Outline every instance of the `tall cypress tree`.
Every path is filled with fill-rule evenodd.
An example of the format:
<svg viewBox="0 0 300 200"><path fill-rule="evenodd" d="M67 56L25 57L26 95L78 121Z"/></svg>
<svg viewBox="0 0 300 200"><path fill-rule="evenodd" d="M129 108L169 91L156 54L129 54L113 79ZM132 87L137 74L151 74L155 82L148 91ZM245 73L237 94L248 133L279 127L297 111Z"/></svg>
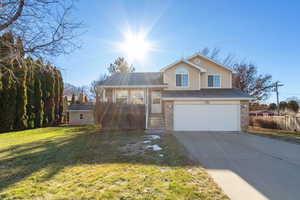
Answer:
<svg viewBox="0 0 300 200"><path fill-rule="evenodd" d="M44 105L42 91L40 76L37 74L36 78L34 84L35 82L34 88L35 98L34 102L35 114L35 127L42 127L43 125L44 109Z"/></svg>
<svg viewBox="0 0 300 200"><path fill-rule="evenodd" d="M17 67L16 70L15 74L17 79L17 86L16 105L16 109L15 128L18 129L25 129L29 126L28 125L27 108L26 108L28 100L27 97L27 87L26 83L27 73L27 67L25 66L23 67Z"/></svg>
<svg viewBox="0 0 300 200"><path fill-rule="evenodd" d="M1 132L9 131L14 129L15 114L16 108L16 80L15 82L14 76L11 71L6 70L6 71L3 69L1 70L3 75L2 79L2 83L3 87L0 91L0 131Z"/></svg>

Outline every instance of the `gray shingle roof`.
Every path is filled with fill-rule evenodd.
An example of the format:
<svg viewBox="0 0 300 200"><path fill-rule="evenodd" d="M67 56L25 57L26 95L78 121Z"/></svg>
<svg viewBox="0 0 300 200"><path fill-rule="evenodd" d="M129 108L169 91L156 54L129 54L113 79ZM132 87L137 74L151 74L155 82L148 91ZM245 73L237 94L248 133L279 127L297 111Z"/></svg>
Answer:
<svg viewBox="0 0 300 200"><path fill-rule="evenodd" d="M231 88L229 89L211 89L191 90L183 90L167 91L163 91L162 96L164 98L254 98L249 95L241 91L240 89L236 88Z"/></svg>
<svg viewBox="0 0 300 200"><path fill-rule="evenodd" d="M83 104L73 104L69 106L68 109L69 110L93 110L93 105Z"/></svg>
<svg viewBox="0 0 300 200"><path fill-rule="evenodd" d="M161 72L135 72L131 73L118 73L114 74L111 76L100 85L105 86L135 86L135 85L139 86L146 85L144 86L155 85L164 85L163 81L163 77Z"/></svg>

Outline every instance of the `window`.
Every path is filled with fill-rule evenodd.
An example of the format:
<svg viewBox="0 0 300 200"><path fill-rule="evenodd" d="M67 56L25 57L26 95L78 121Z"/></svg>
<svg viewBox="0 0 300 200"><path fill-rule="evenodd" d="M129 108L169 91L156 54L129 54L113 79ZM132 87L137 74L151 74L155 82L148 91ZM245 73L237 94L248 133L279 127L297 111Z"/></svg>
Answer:
<svg viewBox="0 0 300 200"><path fill-rule="evenodd" d="M221 84L220 75L208 75L208 87L219 88L221 87Z"/></svg>
<svg viewBox="0 0 300 200"><path fill-rule="evenodd" d="M188 87L189 83L188 85L189 81L189 75L188 71L184 68L179 68L177 69L176 70L176 86L179 87Z"/></svg>
<svg viewBox="0 0 300 200"><path fill-rule="evenodd" d="M83 119L83 114L80 114L80 119Z"/></svg>
<svg viewBox="0 0 300 200"><path fill-rule="evenodd" d="M131 90L130 95L131 93L131 103L134 104L144 104L144 91L142 90Z"/></svg>
<svg viewBox="0 0 300 200"><path fill-rule="evenodd" d="M128 103L128 90L116 90L116 103L123 104L124 104Z"/></svg>

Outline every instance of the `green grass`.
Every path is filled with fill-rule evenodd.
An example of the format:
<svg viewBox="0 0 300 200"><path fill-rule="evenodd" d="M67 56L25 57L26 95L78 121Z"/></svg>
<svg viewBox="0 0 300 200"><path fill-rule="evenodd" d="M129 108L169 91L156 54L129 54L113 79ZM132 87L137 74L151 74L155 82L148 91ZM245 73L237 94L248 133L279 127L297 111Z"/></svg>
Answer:
<svg viewBox="0 0 300 200"><path fill-rule="evenodd" d="M300 132L291 131L281 130L270 129L256 128L252 127L248 129L248 133L262 136L272 138L277 139L294 143L300 144Z"/></svg>
<svg viewBox="0 0 300 200"><path fill-rule="evenodd" d="M0 199L105 199L168 199L172 200L181 199L228 199L203 169L197 164L188 159L183 148L179 145L174 137L170 135L165 135L159 140L155 140L154 144L158 144L164 150L155 152L145 149L145 144L141 143L145 140L145 134L141 132L102 132L93 127L53 127L0 134Z"/></svg>

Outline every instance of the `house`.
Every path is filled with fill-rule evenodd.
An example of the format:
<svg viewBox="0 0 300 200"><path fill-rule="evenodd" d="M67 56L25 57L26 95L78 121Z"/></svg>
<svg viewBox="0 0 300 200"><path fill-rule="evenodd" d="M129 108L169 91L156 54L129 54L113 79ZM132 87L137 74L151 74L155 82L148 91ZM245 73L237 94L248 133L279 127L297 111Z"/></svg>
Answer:
<svg viewBox="0 0 300 200"><path fill-rule="evenodd" d="M93 125L94 123L94 116L93 105L87 104L73 104L68 107L68 120L70 125Z"/></svg>
<svg viewBox="0 0 300 200"><path fill-rule="evenodd" d="M274 111L266 110L258 110L254 111L250 111L250 116L274 116L278 114Z"/></svg>
<svg viewBox="0 0 300 200"><path fill-rule="evenodd" d="M182 59L171 64L161 69L160 72L150 72L118 73L114 74L97 87L104 92L101 100L104 102L132 104L144 104L146 107L146 129L157 128L164 129L168 131L239 131L248 127L249 111L249 101L253 98L236 88L232 88L232 78L233 70L216 62L201 54L196 54L186 59Z"/></svg>

